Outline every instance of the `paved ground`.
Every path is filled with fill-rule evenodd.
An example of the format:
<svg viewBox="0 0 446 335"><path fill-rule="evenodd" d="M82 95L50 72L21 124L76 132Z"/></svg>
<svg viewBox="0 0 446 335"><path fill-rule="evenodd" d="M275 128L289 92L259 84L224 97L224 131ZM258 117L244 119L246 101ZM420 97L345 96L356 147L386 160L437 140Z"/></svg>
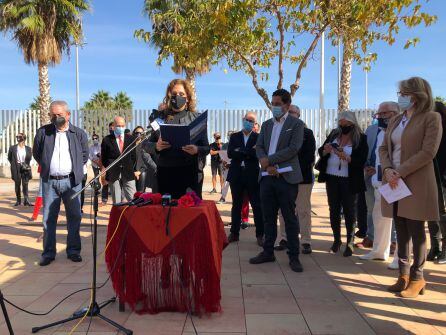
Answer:
<svg viewBox="0 0 446 335"><path fill-rule="evenodd" d="M278 262L254 266L248 263L248 259L260 251L255 243L253 227L243 231L239 243L230 245L223 253L222 296L223 313L193 320L199 334L251 334L255 335L290 334L424 334L428 335L446 334L446 266L440 266L429 263L425 272L429 287L425 295L416 300L403 300L387 292L385 287L394 281L397 272L387 269L387 263L361 261L357 256L365 251L356 250L355 256L348 258L327 253L331 243L331 238L325 194L318 184L318 188L313 194L313 209L317 215L313 217L313 254L300 257L306 272L300 274L294 273L289 269L286 254L277 252ZM91 239L88 214L84 214L82 233L84 262L76 264L68 261L64 254L66 229L62 224L58 230L58 248L61 252L56 261L49 266L42 268L37 265L41 244L36 241L42 230L39 225L29 225L27 220L32 209L13 207L13 188L8 180L0 180L0 287L6 297L21 306L36 312L46 311L68 293L77 289L88 287L91 273ZM192 324L185 314L173 313L140 316L130 312L120 313L115 303L102 311L105 315L133 330L135 334L194 334ZM89 292L83 292L72 297L48 316L29 316L8 306L15 334L30 334L31 327L66 317L89 301ZM109 206L100 210L99 251L104 249ZM116 334L109 326L100 320L93 320L89 334ZM114 295L110 284L99 290L98 301L102 301ZM59 329L52 329L41 334L68 334L75 324L71 323ZM98 282L103 282L107 277L103 257L99 257ZM223 219L227 224L230 214L230 204L219 206ZM89 322L85 322L77 329L76 334L85 334ZM0 334L7 334L6 326L0 314ZM216 200L218 196L210 196L205 192L205 198ZM206 183L205 191L211 187Z"/></svg>

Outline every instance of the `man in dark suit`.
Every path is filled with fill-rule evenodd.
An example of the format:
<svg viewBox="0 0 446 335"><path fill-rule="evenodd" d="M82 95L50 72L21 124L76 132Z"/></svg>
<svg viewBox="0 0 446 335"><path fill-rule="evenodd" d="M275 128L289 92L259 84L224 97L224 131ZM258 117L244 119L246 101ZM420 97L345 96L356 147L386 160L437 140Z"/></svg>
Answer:
<svg viewBox="0 0 446 335"><path fill-rule="evenodd" d="M121 202L123 196L129 201L131 201L136 191L136 187L135 178L140 175L136 168L136 155L135 151L128 147L133 143L133 137L129 135L124 134L126 128L125 119L122 117L118 116L114 118L114 133L103 138L101 145L101 158L103 166L106 168L125 151L130 150L132 151L106 173L106 178L111 191L113 204Z"/></svg>
<svg viewBox="0 0 446 335"><path fill-rule="evenodd" d="M253 127L256 121L256 115L252 112L248 112L243 119L243 130L231 135L228 146L228 156L231 160L230 167L228 173L227 180L230 184L233 201L231 212L231 232L227 239L231 243L239 240L239 236L241 221L241 212L243 200L245 192L247 193L253 210L257 242L260 246L263 245L264 225L263 226L262 210L260 205L258 175L259 173L259 162L256 155L255 148L258 134L253 131Z"/></svg>
<svg viewBox="0 0 446 335"><path fill-rule="evenodd" d="M8 161L10 162L11 172L11 178L14 180L15 184L16 202L14 206L19 206L21 203L21 192L20 187L22 183L22 187L24 200L24 206L33 206L29 201L28 188L28 183L31 178L32 180L32 174L30 166L30 162L32 158L32 151L31 147L25 145L26 135L22 133L18 133L16 137L18 144L13 145L9 148L8 153Z"/></svg>
<svg viewBox="0 0 446 335"><path fill-rule="evenodd" d="M81 220L81 211L80 196L71 199L73 195L80 191L84 173L84 165L88 160L88 143L86 133L81 129L69 123L70 113L67 103L63 101L53 101L50 106L50 115L52 123L41 127L36 134L33 147L33 156L41 168L40 176L42 181L42 189L44 209L43 214L44 235L43 239L44 249L39 265L46 266L54 260L56 255L56 228L61 200L63 201L65 207L68 233L66 252L69 259L74 262L81 262L81 241L79 232Z"/></svg>
<svg viewBox="0 0 446 335"><path fill-rule="evenodd" d="M302 273L303 269L299 259L299 223L295 211L295 203L298 193L298 185L303 179L298 157L298 153L303 143L304 125L302 121L288 114L291 103L291 97L289 92L283 89L279 89L272 94L272 108L273 118L263 123L256 145L256 152L261 165L260 184L260 194L265 223L265 240L262 253L250 259L250 264L257 264L275 261L274 250L274 245L277 235L277 217L279 208L284 218L288 245L288 252L291 270ZM280 169L287 169L281 173Z"/></svg>

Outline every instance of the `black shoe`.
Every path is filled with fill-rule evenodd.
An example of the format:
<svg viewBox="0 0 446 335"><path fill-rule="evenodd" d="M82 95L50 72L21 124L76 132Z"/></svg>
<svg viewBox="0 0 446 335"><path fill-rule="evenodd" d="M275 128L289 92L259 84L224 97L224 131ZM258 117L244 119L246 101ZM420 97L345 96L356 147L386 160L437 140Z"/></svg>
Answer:
<svg viewBox="0 0 446 335"><path fill-rule="evenodd" d="M440 254L437 259L436 263L439 264L446 264L446 246L444 246L443 245L442 250Z"/></svg>
<svg viewBox="0 0 446 335"><path fill-rule="evenodd" d="M220 198L219 202L218 200L217 203L218 204L224 204L225 203L225 199L224 198Z"/></svg>
<svg viewBox="0 0 446 335"><path fill-rule="evenodd" d="M312 249L310 244L306 243L302 244L302 254L310 254L312 253Z"/></svg>
<svg viewBox="0 0 446 335"><path fill-rule="evenodd" d="M331 253L337 253L339 251L342 244L342 242L340 241L334 241L329 251Z"/></svg>
<svg viewBox="0 0 446 335"><path fill-rule="evenodd" d="M21 205L21 202L19 201L15 201L17 202L13 205L16 207Z"/></svg>
<svg viewBox="0 0 446 335"><path fill-rule="evenodd" d="M71 254L73 255L68 255L67 258L74 262L82 262L82 257L78 254Z"/></svg>
<svg viewBox="0 0 446 335"><path fill-rule="evenodd" d="M26 201L25 199L24 206L33 206L33 204L31 204L27 199Z"/></svg>
<svg viewBox="0 0 446 335"><path fill-rule="evenodd" d="M248 228L249 226L250 225L246 222L241 222L241 229L243 229L243 230Z"/></svg>
<svg viewBox="0 0 446 335"><path fill-rule="evenodd" d="M298 258L290 260L289 264L292 271L297 272L303 272L303 268L301 263L300 262Z"/></svg>
<svg viewBox="0 0 446 335"><path fill-rule="evenodd" d="M428 254L426 258L427 261L435 261L441 254L441 252L438 247L435 247L430 249Z"/></svg>
<svg viewBox="0 0 446 335"><path fill-rule="evenodd" d="M256 236L258 246L263 247L264 241L264 240L263 236L258 236L257 238Z"/></svg>
<svg viewBox="0 0 446 335"><path fill-rule="evenodd" d="M210 194L217 193L216 189L215 188L211 190L210 193Z"/></svg>
<svg viewBox="0 0 446 335"><path fill-rule="evenodd" d="M252 264L259 264L269 262L273 262L276 260L274 254L270 255L269 255L262 251L261 253L254 257L249 259L249 263Z"/></svg>
<svg viewBox="0 0 446 335"><path fill-rule="evenodd" d="M54 262L54 258L42 257L44 256L42 256L39 262L40 267L41 266L45 266L49 265L53 260Z"/></svg>
<svg viewBox="0 0 446 335"><path fill-rule="evenodd" d="M232 233L230 233L227 238L228 239L228 243L231 243L239 241L239 236Z"/></svg>
<svg viewBox="0 0 446 335"><path fill-rule="evenodd" d="M344 249L343 256L345 257L349 257L353 255L353 251L354 247L352 243L348 243L346 246L345 251Z"/></svg>
<svg viewBox="0 0 446 335"><path fill-rule="evenodd" d="M274 247L274 250L278 251L282 251L286 249L287 249L287 240L283 239L282 239L277 246Z"/></svg>

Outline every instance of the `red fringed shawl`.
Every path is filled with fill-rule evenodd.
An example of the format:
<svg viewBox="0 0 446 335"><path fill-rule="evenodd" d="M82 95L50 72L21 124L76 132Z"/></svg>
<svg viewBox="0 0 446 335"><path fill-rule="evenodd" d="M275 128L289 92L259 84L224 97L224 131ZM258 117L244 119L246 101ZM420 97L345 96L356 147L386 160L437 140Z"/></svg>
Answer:
<svg viewBox="0 0 446 335"><path fill-rule="evenodd" d="M106 252L105 258L115 291L120 301L126 303L139 314L148 313L152 314L165 311L192 312L197 315L221 311L220 301L221 297L220 284L222 252L227 243L222 221L214 202L205 200L201 205L196 207L182 208L175 207L171 209L169 228L171 236L167 236L165 223L168 209L157 205L138 207L133 206L127 209L123 215L117 231ZM125 207L113 207L110 214L107 238L107 243L115 231L120 216Z"/></svg>

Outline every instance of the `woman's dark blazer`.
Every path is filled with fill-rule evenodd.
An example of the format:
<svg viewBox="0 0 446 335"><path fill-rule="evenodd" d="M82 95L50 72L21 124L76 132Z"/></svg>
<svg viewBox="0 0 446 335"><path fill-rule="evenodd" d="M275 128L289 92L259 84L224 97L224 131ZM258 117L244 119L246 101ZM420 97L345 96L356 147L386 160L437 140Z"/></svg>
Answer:
<svg viewBox="0 0 446 335"><path fill-rule="evenodd" d="M357 147L352 149L351 161L348 165L348 172L349 188L352 194L357 194L363 192L365 192L366 188L364 177L364 168L366 160L367 160L368 152L367 136L365 134L361 134L359 143ZM320 160L318 163L319 174L318 181L322 183L326 181L327 177L326 171L329 158L331 154L323 155L324 144L331 143L335 138L333 130L325 141L323 145L318 149Z"/></svg>

